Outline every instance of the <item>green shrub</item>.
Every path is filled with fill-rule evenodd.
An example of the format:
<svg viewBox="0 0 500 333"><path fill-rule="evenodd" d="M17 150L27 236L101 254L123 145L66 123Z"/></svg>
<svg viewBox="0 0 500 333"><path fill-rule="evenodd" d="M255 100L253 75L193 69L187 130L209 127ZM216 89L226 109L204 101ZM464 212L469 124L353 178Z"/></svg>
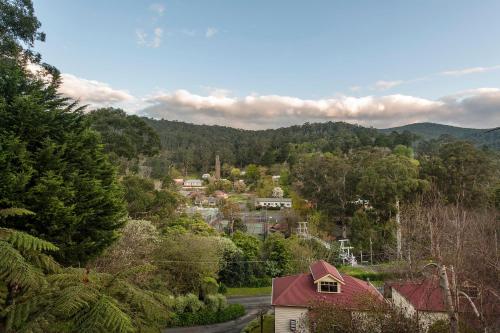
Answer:
<svg viewBox="0 0 500 333"><path fill-rule="evenodd" d="M226 294L228 289L227 290L227 286L224 283L220 282L219 284L218 293L222 294Z"/></svg>
<svg viewBox="0 0 500 333"><path fill-rule="evenodd" d="M226 308L227 306L227 302L226 298L222 295L220 294L216 294L218 295L208 295L205 300L205 304L207 308L214 312L222 310Z"/></svg>
<svg viewBox="0 0 500 333"><path fill-rule="evenodd" d="M258 278L253 276L249 278L249 280L248 285L245 287L267 287L272 285L272 278L270 277L264 277Z"/></svg>
<svg viewBox="0 0 500 333"><path fill-rule="evenodd" d="M193 313L200 311L203 308L204 304L204 303L200 301L196 295L190 293L185 296L186 300L186 310Z"/></svg>
<svg viewBox="0 0 500 333"><path fill-rule="evenodd" d="M187 312L179 313L174 314L171 318L169 326L172 327L195 326L200 325L209 325L228 321L233 320L240 317L245 314L245 310L243 306L239 304L231 304L222 310L216 311L212 311L207 307L198 312L192 313Z"/></svg>

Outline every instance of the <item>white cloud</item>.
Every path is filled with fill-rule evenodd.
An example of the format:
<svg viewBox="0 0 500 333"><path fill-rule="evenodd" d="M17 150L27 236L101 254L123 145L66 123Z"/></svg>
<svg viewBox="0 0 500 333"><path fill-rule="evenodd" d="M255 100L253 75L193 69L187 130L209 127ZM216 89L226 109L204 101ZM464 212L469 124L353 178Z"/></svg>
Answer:
<svg viewBox="0 0 500 333"><path fill-rule="evenodd" d="M430 121L469 126L487 127L500 123L500 90L495 88L489 88L470 91L448 96L435 100L397 94L377 97L373 96L358 97L342 96L337 98L315 99L301 99L296 97L273 95L250 95L242 98L232 97L226 93L220 94L214 93L204 96L194 94L186 90L178 90L174 92L157 94L148 100L151 105L139 112L150 117L199 123L224 125L251 129L280 127L307 122L336 121L345 121L366 126L388 127L417 122Z"/></svg>
<svg viewBox="0 0 500 333"><path fill-rule="evenodd" d="M60 93L73 99L79 100L81 104L89 104L96 107L109 106L113 106L125 103L134 102L135 97L130 94L126 91L112 88L111 86L105 83L93 80L84 79L68 73L61 74L62 83L59 89Z"/></svg>
<svg viewBox="0 0 500 333"><path fill-rule="evenodd" d="M445 71L439 73L440 75L451 76L459 76L478 73L482 73L500 69L500 65L495 65L497 66L483 67L474 67L461 69Z"/></svg>
<svg viewBox="0 0 500 333"><path fill-rule="evenodd" d="M400 85L404 83L405 82L400 80L392 81L388 81L380 80L375 83L375 89L378 90L387 90Z"/></svg>
<svg viewBox="0 0 500 333"><path fill-rule="evenodd" d="M136 32L137 43L142 46L145 46L153 48L157 48L161 45L163 34L163 29L159 27L157 27L153 30L151 38L149 34L140 29L137 29Z"/></svg>
<svg viewBox="0 0 500 333"><path fill-rule="evenodd" d="M206 95L195 94L183 89L172 92L161 92L145 97L134 96L125 90L117 89L103 82L81 78L64 72L59 92L73 99L79 100L81 104L89 104L91 108L108 106L121 107L130 113L142 114L150 117L198 123L223 125L249 129L275 128L308 122L343 121L381 128L397 126L410 123L428 121L468 127L488 128L500 125L500 89L487 87L462 91L433 100L412 96L398 94L358 97L346 96L318 99L306 99L290 96L253 94L242 97L232 96L230 90L205 87Z"/></svg>
<svg viewBox="0 0 500 333"><path fill-rule="evenodd" d="M217 29L213 27L209 27L206 29L205 36L208 38L210 38L214 36L218 33L218 29Z"/></svg>
<svg viewBox="0 0 500 333"><path fill-rule="evenodd" d="M162 16L164 14L165 10L165 6L163 4L159 3L154 3L149 6L149 9L156 13L158 16Z"/></svg>

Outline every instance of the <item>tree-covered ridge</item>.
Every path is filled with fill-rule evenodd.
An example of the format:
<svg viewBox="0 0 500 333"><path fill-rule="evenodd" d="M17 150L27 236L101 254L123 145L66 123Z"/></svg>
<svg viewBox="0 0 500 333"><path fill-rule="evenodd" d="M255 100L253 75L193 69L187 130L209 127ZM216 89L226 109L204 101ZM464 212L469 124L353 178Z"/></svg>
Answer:
<svg viewBox="0 0 500 333"><path fill-rule="evenodd" d="M275 129L251 131L220 126L198 125L174 121L143 118L158 133L163 147L169 154L171 160L190 170L210 170L213 164L213 160L216 154L226 163L241 167L252 163L269 166L275 163L294 162L298 155L315 151L346 152L354 148L365 146L374 146L393 147L399 144L410 145L416 137L409 133L399 133L383 134L375 129L339 122L334 122L307 124Z"/></svg>
<svg viewBox="0 0 500 333"><path fill-rule="evenodd" d="M425 122L427 123L418 123L410 124L398 127L384 129L380 130L383 133L390 133L394 132L402 133L406 131L416 134L422 139L425 140L437 139L443 136L470 141L480 146L485 146L496 150L500 150L500 130L490 129L485 129L465 128L447 125ZM495 126L499 124L491 124Z"/></svg>

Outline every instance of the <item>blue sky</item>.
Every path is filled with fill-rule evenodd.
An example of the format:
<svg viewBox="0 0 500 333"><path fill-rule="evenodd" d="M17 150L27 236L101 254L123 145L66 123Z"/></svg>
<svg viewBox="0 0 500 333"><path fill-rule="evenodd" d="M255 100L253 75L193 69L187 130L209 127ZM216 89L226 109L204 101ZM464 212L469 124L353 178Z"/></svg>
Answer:
<svg viewBox="0 0 500 333"><path fill-rule="evenodd" d="M36 46L46 61L58 67L66 75L67 85L62 87L63 92L95 107L112 105L125 108L128 112L169 119L252 128L276 127L309 121L341 120L379 127L393 126L416 121L434 121L464 126L489 127L500 123L500 44L497 39L500 34L500 1L250 1L199 1L177 0L154 1L34 0L35 10L47 35L47 42Z"/></svg>

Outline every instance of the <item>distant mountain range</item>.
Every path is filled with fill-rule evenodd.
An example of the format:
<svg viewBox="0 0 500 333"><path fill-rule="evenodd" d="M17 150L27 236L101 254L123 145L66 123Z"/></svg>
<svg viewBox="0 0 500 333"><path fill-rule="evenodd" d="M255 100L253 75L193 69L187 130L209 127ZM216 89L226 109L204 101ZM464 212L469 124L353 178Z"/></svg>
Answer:
<svg viewBox="0 0 500 333"><path fill-rule="evenodd" d="M421 137L421 139L426 140L436 139L442 136L450 136L459 139L469 141L481 146L487 146L494 149L500 150L500 128L483 129L465 128L439 124L435 123L428 123L416 123L393 128L381 129L380 131L387 134L395 131L399 133L406 131L413 133Z"/></svg>

